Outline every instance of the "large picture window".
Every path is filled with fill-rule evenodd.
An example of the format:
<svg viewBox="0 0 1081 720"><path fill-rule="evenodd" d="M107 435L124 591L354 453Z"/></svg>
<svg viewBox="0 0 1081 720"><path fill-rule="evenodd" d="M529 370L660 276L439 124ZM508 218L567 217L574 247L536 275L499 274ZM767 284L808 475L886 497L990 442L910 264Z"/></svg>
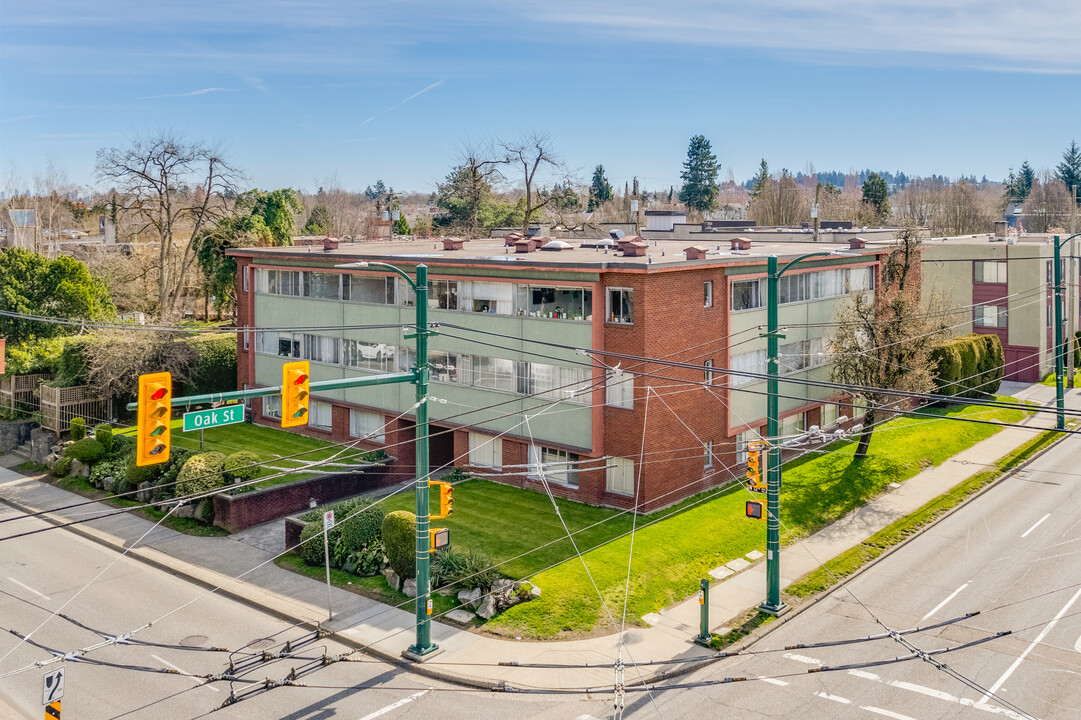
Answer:
<svg viewBox="0 0 1081 720"><path fill-rule="evenodd" d="M385 429L384 416L380 413L371 412L354 409L350 409L350 436L356 438L363 438L372 443L385 443Z"/></svg>
<svg viewBox="0 0 1081 720"><path fill-rule="evenodd" d="M314 299L341 300L340 284L342 276L336 273L304 272L304 295Z"/></svg>
<svg viewBox="0 0 1081 720"><path fill-rule="evenodd" d="M624 409L633 409L634 393L634 378L632 374L620 371L616 371L607 373L606 380L606 405Z"/></svg>

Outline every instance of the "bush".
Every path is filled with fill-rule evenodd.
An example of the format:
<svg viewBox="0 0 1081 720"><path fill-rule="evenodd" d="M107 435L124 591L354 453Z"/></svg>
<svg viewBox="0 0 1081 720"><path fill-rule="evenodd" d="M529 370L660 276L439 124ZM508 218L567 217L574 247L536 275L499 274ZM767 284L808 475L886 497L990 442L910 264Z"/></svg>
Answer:
<svg viewBox="0 0 1081 720"><path fill-rule="evenodd" d="M113 450L114 454L119 455L126 452L134 453L136 448L136 439L132 435L114 434L112 436Z"/></svg>
<svg viewBox="0 0 1081 720"><path fill-rule="evenodd" d="M55 372L58 365L60 355L64 347L65 338L61 337L54 338L34 338L24 343L17 345L8 345L6 352L6 366L5 373L9 375L20 375Z"/></svg>
<svg viewBox="0 0 1081 720"><path fill-rule="evenodd" d="M996 335L983 335L971 334L945 342L931 351L931 361L935 368L936 389L939 394L961 397L984 397L993 395L998 389L1004 372L1004 355L1001 342Z"/></svg>
<svg viewBox="0 0 1081 720"><path fill-rule="evenodd" d="M144 483L154 483L159 477L164 467L160 464L145 466L138 466L133 455L129 460L126 471L124 475L126 483L135 488Z"/></svg>
<svg viewBox="0 0 1081 720"><path fill-rule="evenodd" d="M325 554L324 543L321 537L323 532L323 525L321 521L307 523L302 531L300 538L301 543L300 552L305 562L310 565L319 566L324 565L325 561L324 554ZM340 533L336 526L328 534L328 542L333 550L340 537ZM307 542L309 538L320 536Z"/></svg>
<svg viewBox="0 0 1081 720"><path fill-rule="evenodd" d="M213 451L190 456L183 465L177 477L176 493L179 497L206 492L221 487L224 483L224 470L225 456L219 452Z"/></svg>
<svg viewBox="0 0 1081 720"><path fill-rule="evenodd" d="M405 511L393 511L385 516L382 525L382 538L390 566L402 579L415 577L416 542L415 537L416 516L412 513Z"/></svg>
<svg viewBox="0 0 1081 720"><path fill-rule="evenodd" d="M444 548L435 554L432 563L433 586L440 587L454 585L467 590L477 588L488 591L496 579L500 577L498 572L492 566L491 559L483 552L471 550L459 551L449 548Z"/></svg>
<svg viewBox="0 0 1081 720"><path fill-rule="evenodd" d="M113 441L113 427L105 422L96 426L94 432L94 437L105 449L107 454L112 454L114 443Z"/></svg>
<svg viewBox="0 0 1081 720"><path fill-rule="evenodd" d="M193 363L182 386L183 395L193 395L235 390L237 386L237 335L223 333L221 334L201 334L184 340L195 350Z"/></svg>
<svg viewBox="0 0 1081 720"><path fill-rule="evenodd" d="M342 515L341 518L349 518L340 523L343 542L347 551L352 552L357 552L380 538L385 512L381 506L366 506L358 504L346 515Z"/></svg>
<svg viewBox="0 0 1081 720"><path fill-rule="evenodd" d="M383 566L383 558L385 555L385 548L381 541L377 540L371 543L365 548L357 552L353 553L353 560L354 564L353 571L356 575L364 577L377 575L381 570Z"/></svg>
<svg viewBox="0 0 1081 720"><path fill-rule="evenodd" d="M260 456L250 451L239 451L226 457L224 467L226 483L242 482L253 479L257 476L261 468L257 464Z"/></svg>
<svg viewBox="0 0 1081 720"><path fill-rule="evenodd" d="M52 473L57 477L66 477L70 471L72 462L70 457L65 456L57 460L53 467Z"/></svg>
<svg viewBox="0 0 1081 720"><path fill-rule="evenodd" d="M86 436L86 420L80 417L74 417L70 423L70 440L77 441L83 440Z"/></svg>
<svg viewBox="0 0 1081 720"><path fill-rule="evenodd" d="M116 457L107 457L94 464L90 472L90 480L93 485L103 485L105 478L111 476L116 480L121 481L125 479L128 465L132 458L127 455Z"/></svg>
<svg viewBox="0 0 1081 720"><path fill-rule="evenodd" d="M64 451L65 456L78 460L88 465L92 464L104 458L107 454L103 445L94 438L83 438L66 447Z"/></svg>

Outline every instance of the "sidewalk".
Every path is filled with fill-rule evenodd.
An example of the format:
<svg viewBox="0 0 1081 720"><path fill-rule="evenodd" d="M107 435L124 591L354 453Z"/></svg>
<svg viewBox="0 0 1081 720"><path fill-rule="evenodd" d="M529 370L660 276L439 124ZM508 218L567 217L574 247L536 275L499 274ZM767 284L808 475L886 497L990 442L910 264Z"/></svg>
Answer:
<svg viewBox="0 0 1081 720"><path fill-rule="evenodd" d="M326 585L278 567L271 562L274 554L231 537L191 537L160 526L128 555L209 588L283 618L313 626L326 620ZM612 685L613 669L516 668L496 663L611 664L617 655L617 635L565 642L529 642L500 639L462 630L434 621L431 635L442 651L415 669L456 682L488 687L504 683L518 687L556 688ZM981 470L1035 436L1032 430L1006 428L938 466L929 469L801 542L781 549L782 587L788 584ZM414 615L336 587L331 593L336 619L327 625L345 643L369 649L373 654L396 662L413 640ZM706 657L710 652L691 643L698 631L699 603L694 597L645 618L651 627L629 629L625 636L624 660L628 662ZM715 632L765 599L765 562L758 559L744 568L739 560L728 563L741 568L710 587L710 622ZM84 501L82 497L0 467L0 499L23 511L36 511ZM115 550L129 547L154 524L133 515L122 514L69 528ZM1054 403L1054 387L1010 385L1015 398ZM71 521L115 509L96 503L47 515L55 521ZM645 668L640 674L628 666L627 682L657 677L664 669ZM1034 428L1052 427L1053 415L1029 418L1025 423ZM1076 390L1068 395L1068 407L1081 407L1081 396ZM265 562L240 580L231 579ZM178 605L190 598L177 598Z"/></svg>

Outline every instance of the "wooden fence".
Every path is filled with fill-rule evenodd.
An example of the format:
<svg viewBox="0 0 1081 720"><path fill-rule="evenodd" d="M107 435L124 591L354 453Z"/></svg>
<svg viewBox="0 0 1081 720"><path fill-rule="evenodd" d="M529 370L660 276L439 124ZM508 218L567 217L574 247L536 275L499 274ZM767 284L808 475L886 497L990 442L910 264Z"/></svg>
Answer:
<svg viewBox="0 0 1081 720"><path fill-rule="evenodd" d="M0 408L14 412L33 413L39 409L39 387L41 383L53 378L53 373L42 373L38 374L0 376Z"/></svg>
<svg viewBox="0 0 1081 720"><path fill-rule="evenodd" d="M58 434L68 431L72 417L83 417L89 427L100 422L104 422L108 415L108 399L102 396L99 390L91 386L62 387L62 388L40 385L40 409L43 416L41 426Z"/></svg>

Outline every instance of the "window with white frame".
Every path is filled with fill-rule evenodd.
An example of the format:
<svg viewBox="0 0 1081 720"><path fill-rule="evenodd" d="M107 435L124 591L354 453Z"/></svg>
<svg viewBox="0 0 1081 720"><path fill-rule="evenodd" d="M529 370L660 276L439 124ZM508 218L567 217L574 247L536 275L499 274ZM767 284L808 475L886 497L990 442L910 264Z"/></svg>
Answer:
<svg viewBox="0 0 1081 720"><path fill-rule="evenodd" d="M704 379L707 384L713 384L714 374L713 368L714 366L714 362L711 358L704 361L705 370L704 371Z"/></svg>
<svg viewBox="0 0 1081 720"><path fill-rule="evenodd" d="M834 403L827 403L822 405L820 425L823 428L831 427L836 424L837 419L839 415L838 405Z"/></svg>
<svg viewBox="0 0 1081 720"><path fill-rule="evenodd" d="M703 464L704 469L712 468L714 464L713 447L713 441L710 440L703 443Z"/></svg>
<svg viewBox="0 0 1081 720"><path fill-rule="evenodd" d="M341 275L337 273L311 272L304 272L304 296L314 299L341 300Z"/></svg>
<svg viewBox="0 0 1081 720"><path fill-rule="evenodd" d="M392 372L396 370L397 346L380 343L373 343L356 340L346 339L341 341L341 364L348 367L385 372Z"/></svg>
<svg viewBox="0 0 1081 720"><path fill-rule="evenodd" d="M729 362L730 370L738 372L765 373L767 358L765 349L761 349L731 356ZM762 381L760 378L750 377L742 375L730 374L730 382L731 386L739 386Z"/></svg>
<svg viewBox="0 0 1081 720"><path fill-rule="evenodd" d="M1007 261L1001 260L994 261L974 261L973 274L973 281L987 283L1007 283Z"/></svg>
<svg viewBox="0 0 1081 720"><path fill-rule="evenodd" d="M464 375L461 357L456 353L430 350L428 354L431 380L436 382L459 383Z"/></svg>
<svg viewBox="0 0 1081 720"><path fill-rule="evenodd" d="M804 431L805 427L805 413L798 413L782 419L781 422L780 434L783 436L789 436L796 435Z"/></svg>
<svg viewBox="0 0 1081 720"><path fill-rule="evenodd" d="M244 267L242 271L242 292L249 292L249 277L251 270L249 267Z"/></svg>
<svg viewBox="0 0 1081 720"><path fill-rule="evenodd" d="M366 411L355 409L350 409L350 437L361 438L373 443L385 444L385 425L384 416L380 413Z"/></svg>
<svg viewBox="0 0 1081 720"><path fill-rule="evenodd" d="M562 450L529 445L529 462L528 477L535 479L542 479L574 488L578 488L578 479L577 464L580 457L576 454Z"/></svg>
<svg viewBox="0 0 1081 720"><path fill-rule="evenodd" d="M472 386L477 387L514 393L517 389L516 364L513 360L480 356L474 356L472 362Z"/></svg>
<svg viewBox="0 0 1081 720"><path fill-rule="evenodd" d="M327 364L339 364L339 339L320 335L304 334L304 358L310 361Z"/></svg>
<svg viewBox="0 0 1081 720"><path fill-rule="evenodd" d="M731 311L737 311L751 309L764 305L766 292L764 280L756 279L754 280L735 280L731 282Z"/></svg>
<svg viewBox="0 0 1081 720"><path fill-rule="evenodd" d="M705 281L703 284L703 288L704 308L710 308L713 304L713 281Z"/></svg>
<svg viewBox="0 0 1081 720"><path fill-rule="evenodd" d="M624 409L633 409L634 393L634 376L630 373L618 370L606 373L606 405Z"/></svg>
<svg viewBox="0 0 1081 720"><path fill-rule="evenodd" d="M262 398L262 411L263 415L272 418L281 418L281 395L271 395Z"/></svg>
<svg viewBox="0 0 1081 720"><path fill-rule="evenodd" d="M361 275L347 275L348 285L347 299L351 302L390 305L396 304L397 295L396 293L397 285L394 277Z"/></svg>
<svg viewBox="0 0 1081 720"><path fill-rule="evenodd" d="M328 430L332 428L332 405L321 401L311 401L309 405L309 425L316 428Z"/></svg>
<svg viewBox="0 0 1081 720"><path fill-rule="evenodd" d="M633 495L635 486L634 465L633 459L617 457L608 457L606 471L606 491L626 495Z"/></svg>
<svg viewBox="0 0 1081 720"><path fill-rule="evenodd" d="M454 310L459 310L459 282L452 280L430 280L428 284L428 307L433 309Z"/></svg>
<svg viewBox="0 0 1081 720"><path fill-rule="evenodd" d="M502 468L502 442L501 438L474 432L469 432L469 463L474 466L498 469Z"/></svg>
<svg viewBox="0 0 1081 720"><path fill-rule="evenodd" d="M627 288L607 288L607 314L608 322L620 324L633 324L633 289Z"/></svg>
<svg viewBox="0 0 1081 720"><path fill-rule="evenodd" d="M747 462L748 456L748 451L750 442L759 439L759 433L752 429L737 434L735 441L736 459L736 464L742 464Z"/></svg>
<svg viewBox="0 0 1081 720"><path fill-rule="evenodd" d="M484 281L474 281L463 284L462 292L463 296L463 309L474 312L507 315L512 315L514 310L515 284Z"/></svg>
<svg viewBox="0 0 1081 720"><path fill-rule="evenodd" d="M584 392L588 387L590 379L590 370L585 368L574 368L540 363L518 362L519 371L518 392L522 394L531 394L550 399L562 399L571 402L586 403L590 402L589 392Z"/></svg>
<svg viewBox="0 0 1081 720"><path fill-rule="evenodd" d="M263 338L263 351L267 354L276 354L283 357L301 358L302 338L302 333L278 332L262 332L257 335ZM257 352L260 349L257 344Z"/></svg>
<svg viewBox="0 0 1081 720"><path fill-rule="evenodd" d="M517 310L519 315L552 319L577 320L590 319L592 312L592 290L574 287L517 285Z"/></svg>
<svg viewBox="0 0 1081 720"><path fill-rule="evenodd" d="M256 293L290 296L301 296L303 291L302 275L300 271L266 269L256 269Z"/></svg>

